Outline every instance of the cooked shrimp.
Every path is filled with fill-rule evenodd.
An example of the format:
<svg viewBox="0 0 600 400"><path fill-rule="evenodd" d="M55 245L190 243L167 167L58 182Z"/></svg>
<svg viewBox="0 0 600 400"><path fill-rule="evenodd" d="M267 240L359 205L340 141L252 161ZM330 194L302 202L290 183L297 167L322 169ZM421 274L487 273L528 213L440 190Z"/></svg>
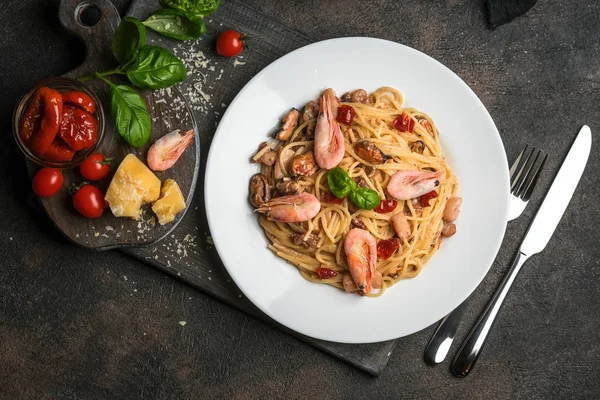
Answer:
<svg viewBox="0 0 600 400"><path fill-rule="evenodd" d="M182 134L180 130L178 129L167 134L157 140L149 149L147 155L147 163L151 170L158 171L164 171L172 167L192 141L194 137L194 130L190 130Z"/></svg>
<svg viewBox="0 0 600 400"><path fill-rule="evenodd" d="M306 192L274 198L270 201L263 204L258 208L255 211L265 214L269 220L288 223L308 221L317 215L321 208L321 204L317 198L311 194Z"/></svg>
<svg viewBox="0 0 600 400"><path fill-rule="evenodd" d="M399 238L403 240L409 237L411 232L410 225L406 217L403 212L401 212L396 214L391 217L390 221L394 230Z"/></svg>
<svg viewBox="0 0 600 400"><path fill-rule="evenodd" d="M424 172L416 170L404 170L396 173L390 180L387 187L387 190L390 195L399 200L409 200L423 195L435 189L440 184L439 180L444 175L444 171L432 172Z"/></svg>
<svg viewBox="0 0 600 400"><path fill-rule="evenodd" d="M376 241L374 237L367 231L362 229L354 228L347 233L344 244L344 248L347 259L348 267L353 280L359 290L364 294L369 294L373 288L373 284L377 274L376 267L377 254Z"/></svg>
<svg viewBox="0 0 600 400"><path fill-rule="evenodd" d="M344 138L338 123L335 119L337 104L335 99L335 95L330 88L321 96L320 103L320 110L315 130L314 149L315 156L317 163L321 168L328 169L336 167L342 159L345 151ZM331 91L332 95L327 91Z"/></svg>

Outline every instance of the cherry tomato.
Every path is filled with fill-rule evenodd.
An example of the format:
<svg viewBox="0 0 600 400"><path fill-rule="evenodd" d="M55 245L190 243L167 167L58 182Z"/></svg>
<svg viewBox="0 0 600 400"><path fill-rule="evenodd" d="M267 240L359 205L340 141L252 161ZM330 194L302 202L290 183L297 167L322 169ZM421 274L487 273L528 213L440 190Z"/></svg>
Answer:
<svg viewBox="0 0 600 400"><path fill-rule="evenodd" d="M234 30L226 30L220 34L217 40L217 53L222 56L229 57L235 56L241 53L242 49L246 47L245 44L246 35L241 34Z"/></svg>
<svg viewBox="0 0 600 400"><path fill-rule="evenodd" d="M336 197L333 193L329 192L327 192L323 195L322 200L323 202L327 203L340 205L344 202L344 198L340 198Z"/></svg>
<svg viewBox="0 0 600 400"><path fill-rule="evenodd" d="M402 112L402 114L396 118L393 122L393 127L402 132L407 132L412 133L414 128L415 123L414 119L404 112Z"/></svg>
<svg viewBox="0 0 600 400"><path fill-rule="evenodd" d="M421 206L423 207L427 207L430 206L429 201L430 200L435 198L438 197L438 193L435 191L431 191L421 196L419 201Z"/></svg>
<svg viewBox="0 0 600 400"><path fill-rule="evenodd" d="M316 271L319 276L320 280L327 279L337 276L338 274L337 272L331 269L322 267L318 267Z"/></svg>
<svg viewBox="0 0 600 400"><path fill-rule="evenodd" d="M110 169L110 164L111 158L107 158L103 155L98 153L94 153L86 160L80 165L80 172L83 177L88 180L94 181L99 180L103 178L109 173Z"/></svg>
<svg viewBox="0 0 600 400"><path fill-rule="evenodd" d="M396 208L397 204L396 200L391 199L389 200L383 200L381 201L379 206L374 209L378 213L388 213L392 211Z"/></svg>
<svg viewBox="0 0 600 400"><path fill-rule="evenodd" d="M64 181L64 178L61 171L55 168L42 168L34 175L32 182L32 188L35 194L41 197L50 197L56 194L62 186Z"/></svg>
<svg viewBox="0 0 600 400"><path fill-rule="evenodd" d="M386 259L390 258L393 254L399 247L399 243L397 238L390 238L392 239L382 240L377 243L377 252L378 256L382 259Z"/></svg>
<svg viewBox="0 0 600 400"><path fill-rule="evenodd" d="M347 125L351 125L355 116L355 111L353 107L346 105L341 105L338 109L338 115L336 119L338 122Z"/></svg>
<svg viewBox="0 0 600 400"><path fill-rule="evenodd" d="M92 185L86 184L77 191L73 197L73 204L75 209L82 215L88 218L97 218L101 216L105 207L105 203L104 196L98 188Z"/></svg>

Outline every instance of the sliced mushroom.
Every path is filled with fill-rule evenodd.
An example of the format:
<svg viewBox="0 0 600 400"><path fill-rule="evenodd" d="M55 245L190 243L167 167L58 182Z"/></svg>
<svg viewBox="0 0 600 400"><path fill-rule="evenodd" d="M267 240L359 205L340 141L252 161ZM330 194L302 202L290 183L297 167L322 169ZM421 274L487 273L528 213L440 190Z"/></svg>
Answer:
<svg viewBox="0 0 600 400"><path fill-rule="evenodd" d="M305 241L304 237L305 235L306 234L298 233L294 233L291 237L295 245L300 245L306 248L316 248L318 243L318 237L313 233L309 234Z"/></svg>
<svg viewBox="0 0 600 400"><path fill-rule="evenodd" d="M411 232L410 224L404 213L399 213L392 216L390 220L395 231L399 238L403 240L407 238Z"/></svg>
<svg viewBox="0 0 600 400"><path fill-rule="evenodd" d="M449 237L453 236L456 232L456 225L453 223L444 223L444 225L441 231L441 235L444 237Z"/></svg>
<svg viewBox="0 0 600 400"><path fill-rule="evenodd" d="M351 224L352 228L357 228L366 230L367 229L366 226L362 220L357 217L353 217L351 220Z"/></svg>
<svg viewBox="0 0 600 400"><path fill-rule="evenodd" d="M284 178L284 175L279 162L276 162L274 165L273 176L275 180L279 180Z"/></svg>
<svg viewBox="0 0 600 400"><path fill-rule="evenodd" d="M410 147L411 151L422 155L425 149L425 145L423 141L419 140L418 140L414 142L413 142Z"/></svg>
<svg viewBox="0 0 600 400"><path fill-rule="evenodd" d="M289 140L294 130L298 126L299 111L293 107L282 119L282 124L281 129L273 136L280 140L285 141Z"/></svg>
<svg viewBox="0 0 600 400"><path fill-rule="evenodd" d="M252 205L257 208L271 199L271 190L266 177L262 174L258 173L253 175L250 181L250 193L249 200Z"/></svg>
<svg viewBox="0 0 600 400"><path fill-rule="evenodd" d="M443 217L444 221L449 222L453 222L457 219L460 212L460 207L462 203L462 197L453 197L448 200L445 207Z"/></svg>
<svg viewBox="0 0 600 400"><path fill-rule="evenodd" d="M310 176L314 174L318 169L314 156L313 152L309 151L308 152L297 156L292 160L291 165L291 174L294 176Z"/></svg>
<svg viewBox="0 0 600 400"><path fill-rule="evenodd" d="M358 156L369 163L377 165L385 163L388 159L392 158L381 151L373 142L366 140L362 140L364 141L357 142L354 146L356 152Z"/></svg>
<svg viewBox="0 0 600 400"><path fill-rule="evenodd" d="M280 150L281 153L280 158L281 156L281 161L284 165L286 169L286 171L289 171L289 164L294 154L292 150L288 149L284 149ZM284 178L284 175L279 162L276 162L274 168L274 179L276 180L280 180Z"/></svg>
<svg viewBox="0 0 600 400"><path fill-rule="evenodd" d="M279 154L275 151L269 151L265 153L264 153L258 161L268 166L272 166L275 162L277 158L277 154Z"/></svg>
<svg viewBox="0 0 600 400"><path fill-rule="evenodd" d="M299 192L300 188L300 187L299 183L293 180L284 180L282 181L277 183L276 186L277 190L281 193L285 195L294 194Z"/></svg>

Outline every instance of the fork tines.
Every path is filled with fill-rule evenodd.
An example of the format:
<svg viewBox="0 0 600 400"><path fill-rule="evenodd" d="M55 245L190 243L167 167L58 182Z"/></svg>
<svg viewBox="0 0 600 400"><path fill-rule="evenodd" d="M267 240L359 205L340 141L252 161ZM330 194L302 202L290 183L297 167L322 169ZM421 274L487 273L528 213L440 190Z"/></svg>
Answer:
<svg viewBox="0 0 600 400"><path fill-rule="evenodd" d="M528 146L523 150L519 155L510 170L511 184L511 193L525 201L529 200L531 194L546 160L548 155L533 147L528 151Z"/></svg>

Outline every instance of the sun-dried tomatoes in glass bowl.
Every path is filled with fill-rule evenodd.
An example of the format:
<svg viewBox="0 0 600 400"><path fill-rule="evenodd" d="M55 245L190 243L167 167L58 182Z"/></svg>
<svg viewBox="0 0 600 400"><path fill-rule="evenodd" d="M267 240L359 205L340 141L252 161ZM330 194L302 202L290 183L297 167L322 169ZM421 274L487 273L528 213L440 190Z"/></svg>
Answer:
<svg viewBox="0 0 600 400"><path fill-rule="evenodd" d="M105 117L102 105L98 96L83 83L74 79L62 77L44 79L22 97L17 104L13 113L13 135L19 147L28 159L41 166L59 168L69 168L79 164L92 155L104 136L105 122ZM61 101L57 100L59 93Z"/></svg>

